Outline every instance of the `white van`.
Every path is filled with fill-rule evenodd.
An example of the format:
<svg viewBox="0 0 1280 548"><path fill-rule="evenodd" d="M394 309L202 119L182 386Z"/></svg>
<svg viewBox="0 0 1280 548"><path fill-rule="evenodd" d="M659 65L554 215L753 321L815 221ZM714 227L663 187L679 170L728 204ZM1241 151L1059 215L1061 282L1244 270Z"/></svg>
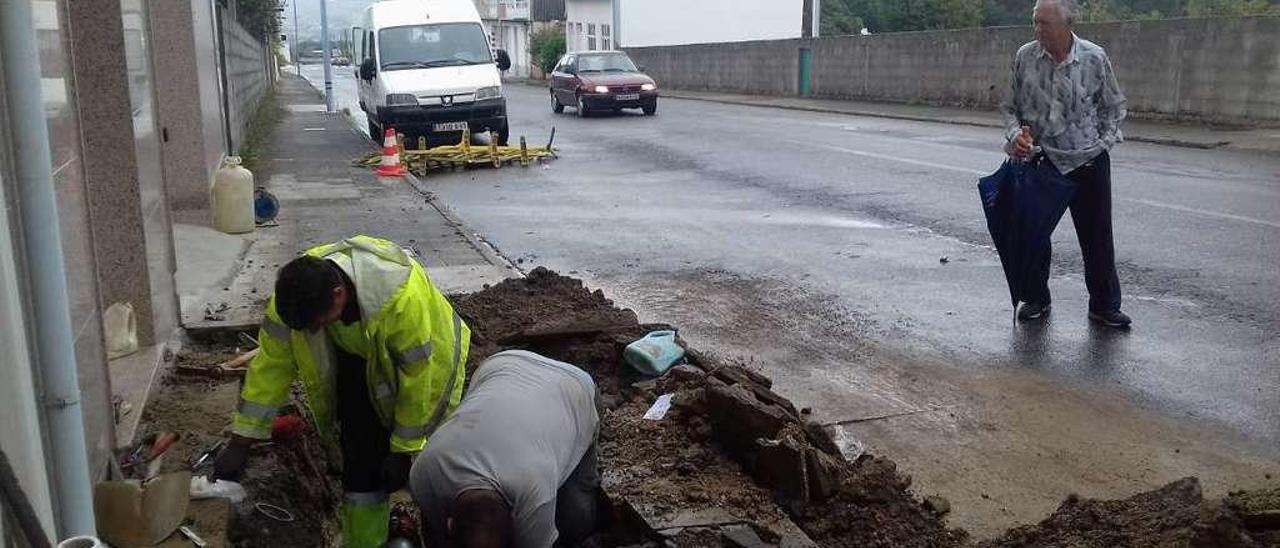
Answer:
<svg viewBox="0 0 1280 548"><path fill-rule="evenodd" d="M367 114L370 136L381 143L384 128L389 126L406 135L411 147L418 136L425 136L432 145L457 143L464 128L476 133L492 131L497 133L499 144L506 144L509 132L500 74L511 66L505 51L492 49L478 12L472 0L384 0L373 4L364 11L362 27L355 27L355 50L361 62L356 70L360 107Z"/></svg>

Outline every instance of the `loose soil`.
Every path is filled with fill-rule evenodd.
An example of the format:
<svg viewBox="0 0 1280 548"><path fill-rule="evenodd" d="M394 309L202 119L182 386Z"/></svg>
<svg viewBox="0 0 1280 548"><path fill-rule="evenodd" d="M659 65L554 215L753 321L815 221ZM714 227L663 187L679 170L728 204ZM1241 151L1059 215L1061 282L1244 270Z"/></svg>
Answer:
<svg viewBox="0 0 1280 548"><path fill-rule="evenodd" d="M217 506L194 505L188 516L211 538L229 538L232 546L248 548L305 547L331 546L337 537L334 522L336 505L341 492L333 474L327 472L327 459L314 433L308 429L300 438L256 445L251 452L250 463L240 481L248 496L245 502L234 507L229 529L220 531L201 515L191 515L204 511L217 513ZM146 407L138 440L153 432L173 431L182 437L165 455L161 468L164 472L188 469L203 452L225 438L232 413L238 402L241 382L235 378L217 379L170 373ZM234 348L204 347L197 345L185 350L176 357L176 363L199 366L220 363L235 356ZM272 504L288 510L294 517L293 522L278 522L255 510L254 504L259 502ZM207 465L196 473L209 473Z"/></svg>
<svg viewBox="0 0 1280 548"><path fill-rule="evenodd" d="M1195 478L1184 478L1152 491L1141 493L1126 499L1105 501L1068 497L1051 516L1036 525L1014 528L1000 538L981 544L983 548L1009 548L1055 546L1078 548L1149 547L1248 547L1280 546L1274 531L1250 530L1244 526L1241 514L1241 505L1246 498L1252 502L1253 493L1239 493L1222 501L1205 501L1199 483Z"/></svg>
<svg viewBox="0 0 1280 548"><path fill-rule="evenodd" d="M964 531L946 528L943 514L926 505L910 490L911 480L890 460L865 454L855 462L838 461L838 482L830 496L798 501L781 495L753 479L748 459L732 455L719 443L707 407L707 383L700 374L644 380L624 364L624 345L666 325L639 323L635 312L617 307L600 291L590 291L581 281L538 268L522 279L512 279L474 293L450 298L473 332L467 370L472 371L491 354L508 349L525 349L579 366L594 377L601 391L600 467L612 514L607 530L591 542L598 547L627 545L697 547L728 545L721 527L747 525L767 543L777 544L797 526L817 545L832 547L941 547L973 545ZM1269 509L1280 510L1277 492L1240 492L1220 501L1204 501L1194 477L1117 502L1070 498L1051 516L1038 524L1012 529L1000 538L978 543L979 547L1004 548L1043 546L1116 548L1121 547L1280 546L1280 532L1256 525ZM253 511L251 504L240 504L229 536L235 546L332 546L340 488L314 433L300 439L258 447L243 482L251 501L265 501L291 510L297 521L281 524ZM170 375L147 409L142 434L170 429L183 435L165 461L165 469L179 469L221 438L238 397L238 380ZM179 355L179 364L205 367L234 357L234 343ZM658 422L641 418L658 395L674 393L672 410ZM825 445L802 429L788 427L788 439L805 452ZM727 364L690 351L690 363L707 372L735 364ZM416 517L413 508L398 505L396 522L409 531Z"/></svg>

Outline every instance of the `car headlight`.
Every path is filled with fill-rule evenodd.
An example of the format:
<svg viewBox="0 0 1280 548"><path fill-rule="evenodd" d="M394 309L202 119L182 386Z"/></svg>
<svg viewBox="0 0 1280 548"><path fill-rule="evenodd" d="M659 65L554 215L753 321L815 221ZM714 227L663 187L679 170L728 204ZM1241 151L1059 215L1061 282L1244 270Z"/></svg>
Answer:
<svg viewBox="0 0 1280 548"><path fill-rule="evenodd" d="M607 86L595 86L594 91L597 93L608 93L609 89Z"/></svg>
<svg viewBox="0 0 1280 548"><path fill-rule="evenodd" d="M501 86L492 86L490 87L485 87L477 89L475 96L477 100L491 99L503 97L502 96Z"/></svg>
<svg viewBox="0 0 1280 548"><path fill-rule="evenodd" d="M386 102L388 106L418 105L418 101L415 95L411 94L388 94L386 97Z"/></svg>
<svg viewBox="0 0 1280 548"><path fill-rule="evenodd" d="M651 83L641 84L641 90L644 91L652 91L656 89L656 85Z"/></svg>

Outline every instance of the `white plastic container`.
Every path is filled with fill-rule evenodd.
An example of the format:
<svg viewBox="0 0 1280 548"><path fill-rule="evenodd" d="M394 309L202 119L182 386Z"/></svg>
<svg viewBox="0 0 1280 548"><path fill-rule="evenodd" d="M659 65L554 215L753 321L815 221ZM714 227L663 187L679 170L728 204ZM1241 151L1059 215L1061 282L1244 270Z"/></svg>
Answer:
<svg viewBox="0 0 1280 548"><path fill-rule="evenodd" d="M211 203L213 211L213 227L221 232L232 234L252 232L255 226L254 205L254 182L252 173L241 166L241 157L232 156L225 159L215 174L211 194Z"/></svg>

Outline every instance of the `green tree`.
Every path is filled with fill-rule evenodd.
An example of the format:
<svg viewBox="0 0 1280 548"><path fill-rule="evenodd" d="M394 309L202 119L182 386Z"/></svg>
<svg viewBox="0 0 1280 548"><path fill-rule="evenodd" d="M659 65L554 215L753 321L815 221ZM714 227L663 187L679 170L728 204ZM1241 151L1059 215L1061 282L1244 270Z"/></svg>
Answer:
<svg viewBox="0 0 1280 548"><path fill-rule="evenodd" d="M820 36L848 35L860 34L864 27L862 19L853 14L850 4L847 0L825 0L821 3Z"/></svg>
<svg viewBox="0 0 1280 548"><path fill-rule="evenodd" d="M281 14L283 10L283 0L237 0L236 7L236 18L241 25L254 36L266 42L271 43L278 39L281 26Z"/></svg>
<svg viewBox="0 0 1280 548"><path fill-rule="evenodd" d="M1280 5L1273 1L1265 0L1188 0L1186 11L1188 16L1195 17L1221 17L1255 15L1275 15L1280 14Z"/></svg>
<svg viewBox="0 0 1280 548"><path fill-rule="evenodd" d="M1081 22L1098 22L1113 21L1117 19L1116 14L1116 9L1112 0L1089 0L1082 3L1080 16L1079 18Z"/></svg>
<svg viewBox="0 0 1280 548"><path fill-rule="evenodd" d="M531 52L533 61L544 73L549 74L566 51L566 44L564 30L558 26L548 26L534 33L531 39Z"/></svg>

